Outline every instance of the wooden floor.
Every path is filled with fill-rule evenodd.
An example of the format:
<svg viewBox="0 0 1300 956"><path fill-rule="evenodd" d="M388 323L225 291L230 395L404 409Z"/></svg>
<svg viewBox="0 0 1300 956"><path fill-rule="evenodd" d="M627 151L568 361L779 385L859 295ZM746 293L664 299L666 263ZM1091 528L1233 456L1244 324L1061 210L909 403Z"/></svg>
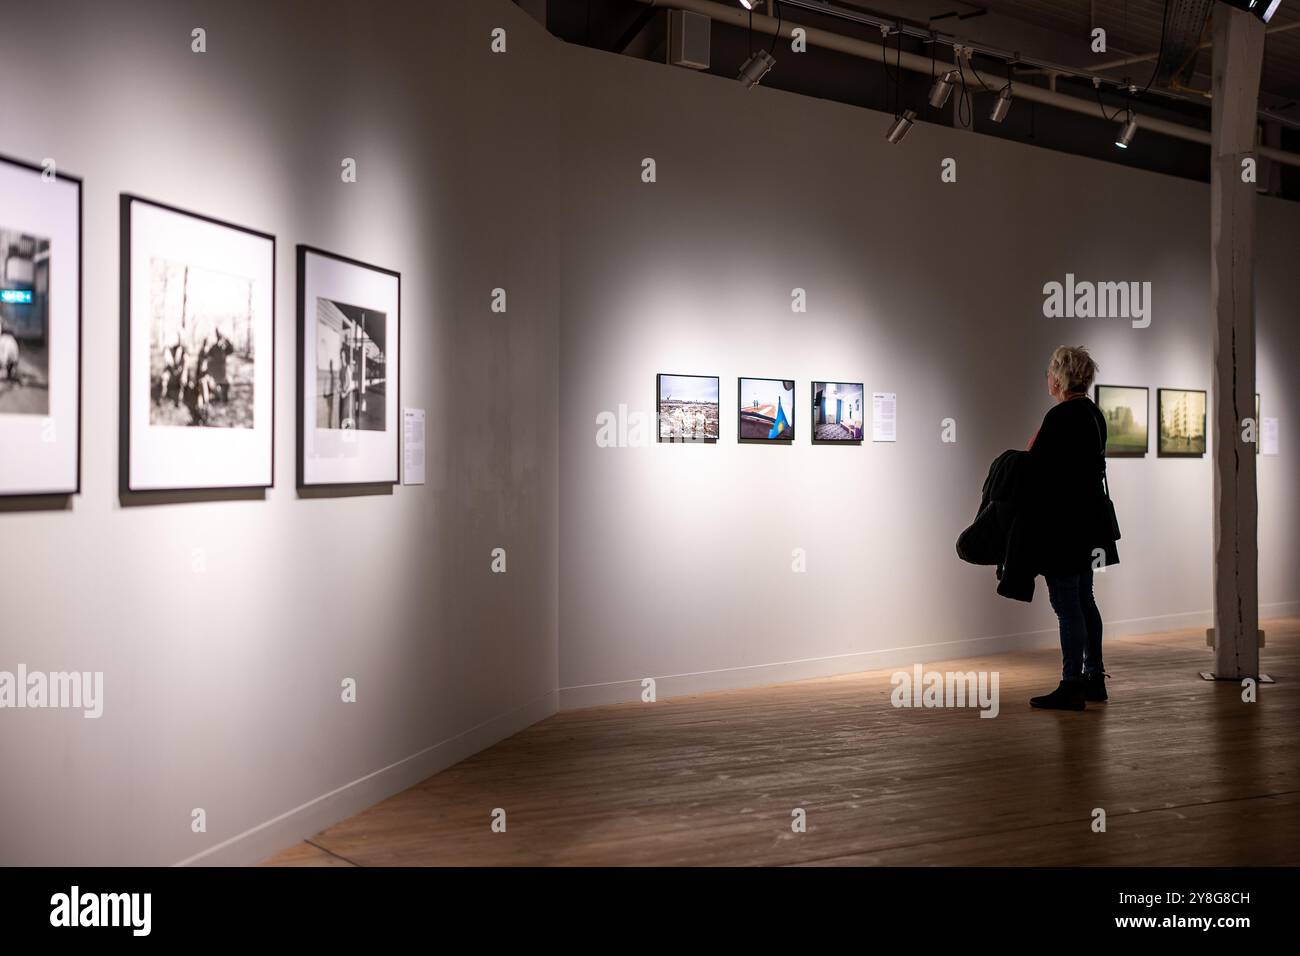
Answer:
<svg viewBox="0 0 1300 956"><path fill-rule="evenodd" d="M890 670L729 692L562 712L278 855L268 865L929 865L1245 865L1300 864L1300 617L1268 622L1264 667L1279 683L1262 686L1257 704L1244 704L1238 685L1203 682L1196 674L1213 663L1200 630L1112 640L1105 648L1112 700L1079 713L1031 711L1026 698L1055 686L1060 653L1045 649L926 665L926 670L999 671L1001 715L982 720L975 709L897 709L890 705ZM489 814L497 807L507 810L507 833L492 833ZM1107 811L1107 833L1091 832L1093 808ZM807 813L807 833L791 832L793 808Z"/></svg>

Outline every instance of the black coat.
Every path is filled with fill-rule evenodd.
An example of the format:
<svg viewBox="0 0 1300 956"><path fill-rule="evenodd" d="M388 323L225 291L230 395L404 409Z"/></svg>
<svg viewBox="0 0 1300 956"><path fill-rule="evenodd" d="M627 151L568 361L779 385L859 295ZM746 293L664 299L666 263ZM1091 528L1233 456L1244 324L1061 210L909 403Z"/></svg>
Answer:
<svg viewBox="0 0 1300 956"><path fill-rule="evenodd" d="M956 545L959 558L972 564L997 566L998 593L1011 598L1032 601L1037 557L1030 522L1022 519L1026 511L1025 505L1032 497L1037 463L1029 451L1009 450L1002 453L991 465L982 489L980 505L974 522L960 535Z"/></svg>
<svg viewBox="0 0 1300 956"><path fill-rule="evenodd" d="M1055 404L1045 416L1029 452L1004 452L991 467L975 522L958 539L958 553L965 561L998 565L998 593L1014 599L1032 601L1035 576L1079 574L1094 565L1097 550L1103 552L1106 566L1120 563L1104 485L1106 419L1088 397L1080 397Z"/></svg>
<svg viewBox="0 0 1300 956"><path fill-rule="evenodd" d="M1106 426L1104 415L1088 397L1079 397L1056 404L1046 414L1029 452L1036 463L1035 497L1031 502L1035 527L1036 571L1046 575L1079 574L1093 566L1099 550L1104 553L1106 566L1120 563L1116 547L1117 535L1112 530L1104 487Z"/></svg>

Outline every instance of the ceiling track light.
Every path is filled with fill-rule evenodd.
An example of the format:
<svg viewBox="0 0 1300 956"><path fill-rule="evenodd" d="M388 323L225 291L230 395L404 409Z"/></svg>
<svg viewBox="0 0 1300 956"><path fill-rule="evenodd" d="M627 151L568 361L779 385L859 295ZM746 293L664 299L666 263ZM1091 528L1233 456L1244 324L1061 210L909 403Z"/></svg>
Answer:
<svg viewBox="0 0 1300 956"><path fill-rule="evenodd" d="M1002 123L1010 111L1012 100L1011 84L1008 82L1001 90L997 98L994 103L989 115L990 120L995 123Z"/></svg>
<svg viewBox="0 0 1300 956"><path fill-rule="evenodd" d="M775 59L767 52L760 49L747 59L740 69L737 78L747 90L756 86L775 64Z"/></svg>
<svg viewBox="0 0 1300 956"><path fill-rule="evenodd" d="M902 141L914 124L917 114L914 110L906 109L902 115L896 116L888 130L886 136L887 141L892 144L896 144Z"/></svg>
<svg viewBox="0 0 1300 956"><path fill-rule="evenodd" d="M929 102L932 108L938 109L943 108L951 94L958 77L958 70L949 70L941 76L935 78L929 94Z"/></svg>
<svg viewBox="0 0 1300 956"><path fill-rule="evenodd" d="M763 0L740 0L740 4L748 11L752 11L756 9Z"/></svg>
<svg viewBox="0 0 1300 956"><path fill-rule="evenodd" d="M1135 137L1138 130L1138 123L1136 115L1130 110L1127 114L1127 118L1122 124L1120 131L1115 140L1115 146L1120 148L1127 149L1130 145Z"/></svg>

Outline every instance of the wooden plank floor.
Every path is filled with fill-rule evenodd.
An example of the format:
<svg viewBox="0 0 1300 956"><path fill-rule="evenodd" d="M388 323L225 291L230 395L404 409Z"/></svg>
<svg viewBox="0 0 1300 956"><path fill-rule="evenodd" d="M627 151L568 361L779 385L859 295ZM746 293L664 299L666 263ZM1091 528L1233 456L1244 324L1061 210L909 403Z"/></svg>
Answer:
<svg viewBox="0 0 1300 956"><path fill-rule="evenodd" d="M1201 682L1196 673L1213 665L1201 630L1116 639L1106 645L1112 700L1077 714L1033 711L1026 698L1055 686L1060 653L1048 649L926 664L925 670L999 671L1001 708L996 719L980 719L976 709L896 709L890 705L890 670L688 697L562 712L280 854L268 865L1099 865L1296 865L1300 858L1300 617L1268 621L1264 666L1279 682L1261 687L1258 703L1244 704L1236 684ZM489 816L496 806L507 810L507 833L492 833ZM1092 811L1099 806L1107 812L1107 833L1091 832ZM791 810L807 811L807 833L791 832Z"/></svg>

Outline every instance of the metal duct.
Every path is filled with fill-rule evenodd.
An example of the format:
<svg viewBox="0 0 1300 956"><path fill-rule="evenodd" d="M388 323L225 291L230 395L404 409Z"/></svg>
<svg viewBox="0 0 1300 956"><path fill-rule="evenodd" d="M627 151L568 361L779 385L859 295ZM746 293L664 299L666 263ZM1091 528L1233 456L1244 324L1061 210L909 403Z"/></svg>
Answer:
<svg viewBox="0 0 1300 956"><path fill-rule="evenodd" d="M1168 5L1163 26L1162 47L1154 83L1166 88L1185 89L1191 78L1215 0L1173 0Z"/></svg>

